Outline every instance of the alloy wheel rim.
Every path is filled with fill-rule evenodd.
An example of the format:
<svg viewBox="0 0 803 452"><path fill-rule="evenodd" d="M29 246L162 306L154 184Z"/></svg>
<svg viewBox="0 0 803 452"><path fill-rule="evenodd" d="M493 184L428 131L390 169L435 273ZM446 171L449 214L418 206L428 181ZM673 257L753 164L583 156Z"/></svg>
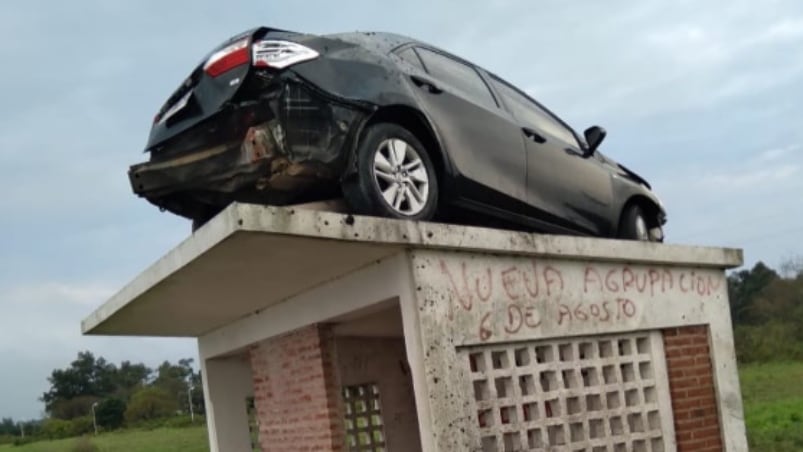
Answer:
<svg viewBox="0 0 803 452"><path fill-rule="evenodd" d="M396 138L391 138L381 142L374 153L373 172L375 182L383 199L387 205L397 213L407 216L414 216L423 211L426 206L428 198L430 181L424 162L416 149L404 140Z"/></svg>

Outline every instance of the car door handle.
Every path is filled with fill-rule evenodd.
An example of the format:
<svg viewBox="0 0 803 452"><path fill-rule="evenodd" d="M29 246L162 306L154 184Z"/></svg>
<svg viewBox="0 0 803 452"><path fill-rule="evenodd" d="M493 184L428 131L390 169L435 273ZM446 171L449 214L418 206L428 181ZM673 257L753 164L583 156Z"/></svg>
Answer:
<svg viewBox="0 0 803 452"><path fill-rule="evenodd" d="M564 152L569 155L575 157L585 158L586 156L584 153L580 152L575 149L570 148L566 148L565 147Z"/></svg>
<svg viewBox="0 0 803 452"><path fill-rule="evenodd" d="M411 79L416 86L427 89L428 92L432 94L439 94L443 92L443 90L437 86L435 82L427 78L417 75L410 75Z"/></svg>
<svg viewBox="0 0 803 452"><path fill-rule="evenodd" d="M537 143L542 144L546 142L546 138L534 130L527 127L523 127L522 130L526 137Z"/></svg>

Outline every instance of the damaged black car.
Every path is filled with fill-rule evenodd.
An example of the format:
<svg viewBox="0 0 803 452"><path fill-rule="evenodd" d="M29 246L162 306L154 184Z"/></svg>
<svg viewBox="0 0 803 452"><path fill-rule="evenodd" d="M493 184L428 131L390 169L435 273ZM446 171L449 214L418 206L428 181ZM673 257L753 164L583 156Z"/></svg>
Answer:
<svg viewBox="0 0 803 452"><path fill-rule="evenodd" d="M260 27L234 37L206 56L156 114L147 146L150 161L132 166L128 172L134 192L161 208L193 220L197 227L233 201L286 205L341 197L354 213L427 221L446 211L458 211L538 231L656 241L663 240L664 208L645 180L598 151L606 130L594 125L581 136L536 100L492 73L431 45L398 35L382 33L348 33L319 36Z"/></svg>

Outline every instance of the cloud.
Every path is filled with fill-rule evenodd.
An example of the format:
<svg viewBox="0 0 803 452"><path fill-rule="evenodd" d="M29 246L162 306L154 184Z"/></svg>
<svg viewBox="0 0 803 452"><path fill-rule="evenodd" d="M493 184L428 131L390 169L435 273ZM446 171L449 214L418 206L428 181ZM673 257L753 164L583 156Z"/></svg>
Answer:
<svg viewBox="0 0 803 452"><path fill-rule="evenodd" d="M803 229L803 212L799 208L799 193L803 193L803 154L795 151L800 145L790 144L746 152L747 157L719 161L715 166L691 162L670 168L655 181L655 186L663 197L669 211L668 240L673 243L691 243L744 248L747 264L762 260L772 265L779 264L791 255L803 253L792 238Z"/></svg>
<svg viewBox="0 0 803 452"><path fill-rule="evenodd" d="M771 25L763 35L761 35L757 41L767 43L769 44L784 41L794 41L800 38L803 38L803 18L796 17L794 18L785 18Z"/></svg>
<svg viewBox="0 0 803 452"><path fill-rule="evenodd" d="M761 196L775 196L779 194L792 193L799 189L803 189L803 178L799 177L803 169L803 155L791 152L799 147L795 144L751 152L747 158L727 161L720 161L715 165L702 164L692 161L669 169L656 180L656 184L661 187L667 196L683 201L684 206L704 204L714 198L729 202L734 208L744 211L744 201L754 201ZM786 201L797 202L792 196L775 200L775 204ZM730 202L738 199L743 201L740 203Z"/></svg>
<svg viewBox="0 0 803 452"><path fill-rule="evenodd" d="M716 64L731 55L722 40L709 31L698 25L686 24L681 24L666 29L648 32L646 36L646 42L652 46L654 51L659 51L669 54L676 64L685 65Z"/></svg>
<svg viewBox="0 0 803 452"><path fill-rule="evenodd" d="M0 318L0 351L7 363L0 375L0 417L33 418L40 416L43 406L36 400L48 387L47 378L53 369L67 367L80 350L88 350L115 363L127 360L143 362L154 368L163 360L176 361L181 358L195 357L197 353L194 341L185 339L117 338L81 336L80 331L80 320L108 298L121 285L116 281L46 281L35 283L24 283L0 286L0 303L5 313Z"/></svg>
<svg viewBox="0 0 803 452"><path fill-rule="evenodd" d="M770 162L780 160L790 156L793 151L800 149L800 145L796 144L778 148L773 148L762 151L756 154L756 156L754 159L757 163L766 162Z"/></svg>
<svg viewBox="0 0 803 452"><path fill-rule="evenodd" d="M742 191L751 190L756 190L757 187L771 186L775 187L782 186L787 181L791 181L795 175L799 173L800 166L796 164L779 164L760 168L742 168L735 170L714 171L709 173L703 173L701 176L701 181L700 185L704 188L710 190L724 190L730 195L735 195Z"/></svg>
<svg viewBox="0 0 803 452"><path fill-rule="evenodd" d="M0 299L13 304L29 304L48 305L54 303L65 303L86 306L96 306L104 301L114 293L116 285L98 282L83 283L67 282L44 282L31 285L12 287L6 291L0 290Z"/></svg>

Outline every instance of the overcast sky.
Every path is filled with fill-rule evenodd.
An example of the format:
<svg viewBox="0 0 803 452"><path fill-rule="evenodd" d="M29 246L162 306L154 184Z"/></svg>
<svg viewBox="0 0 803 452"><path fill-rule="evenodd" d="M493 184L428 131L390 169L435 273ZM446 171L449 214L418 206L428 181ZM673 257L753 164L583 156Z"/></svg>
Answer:
<svg viewBox="0 0 803 452"><path fill-rule="evenodd" d="M131 195L126 174L127 167L146 158L141 153L153 114L205 53L229 36L259 24L313 33L364 30L392 31L428 41L475 62L527 90L578 129L600 123L610 131L602 150L649 179L666 204L669 216L668 241L743 247L749 264L761 259L773 266L794 255L802 254L803 128L803 3L798 0L631 0L597 0L371 1L214 2L5 0L0 5L0 266L0 415L33 419L44 410L37 398L48 388L46 378L53 368L67 366L79 350L88 349L112 361L133 360L151 364L196 355L194 340L81 337L80 321L111 294L188 234L189 224Z"/></svg>

